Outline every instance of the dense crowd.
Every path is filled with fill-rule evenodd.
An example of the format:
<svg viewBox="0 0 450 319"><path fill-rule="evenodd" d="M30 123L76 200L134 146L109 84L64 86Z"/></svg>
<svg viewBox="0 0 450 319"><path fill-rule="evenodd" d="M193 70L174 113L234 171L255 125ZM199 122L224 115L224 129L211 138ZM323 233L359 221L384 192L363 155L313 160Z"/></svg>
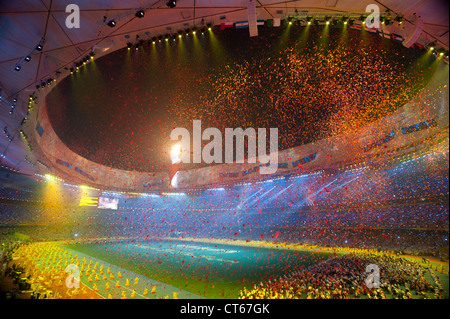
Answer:
<svg viewBox="0 0 450 319"><path fill-rule="evenodd" d="M30 202L19 199L0 202L0 229L1 233L24 232L37 240L67 239L77 237L132 237L139 238L177 236L204 238L274 241L348 247L385 248L424 254L433 254L447 260L449 252L441 249L448 247L448 171L445 165L448 161L448 153L423 157L405 163L401 162L383 170L368 169L353 171L346 171L332 175L314 174L291 179L280 179L269 182L241 185L225 189L207 189L175 196L119 197L118 210L101 210L94 207L79 207L80 194L68 192L62 188L50 198L44 192L40 201Z"/></svg>
<svg viewBox="0 0 450 319"><path fill-rule="evenodd" d="M47 215L46 212L50 211L49 209L41 206L35 206L27 205L22 202L18 201L19 202L5 204L0 202L0 225L4 226L9 225L19 225L23 224L34 225L44 224L50 222L44 220L43 217Z"/></svg>
<svg viewBox="0 0 450 319"><path fill-rule="evenodd" d="M38 199L38 196L32 191L21 189L20 190L3 187L0 187L0 199L11 199L34 200Z"/></svg>
<svg viewBox="0 0 450 319"><path fill-rule="evenodd" d="M270 281L256 285L251 289L244 288L240 293L239 297L243 299L291 299L296 298L319 299L336 299L359 298L384 299L411 299L415 298L426 299L440 299L444 297L442 285L432 270L434 285L425 278L428 267L416 262L410 261L400 257L385 255L365 254L351 254L328 259L301 271ZM379 271L379 281L370 278L376 272L367 272L367 266L372 265L370 269L374 269L373 264Z"/></svg>
<svg viewBox="0 0 450 319"><path fill-rule="evenodd" d="M448 208L447 204L441 203L442 204L422 204L409 205L405 204L399 207L385 207L376 209L368 207L349 209L339 209L324 211L298 211L295 217L289 219L290 222L295 222L295 225L304 226L313 225L317 227L327 227L334 224L336 227L371 228L377 227L384 228L404 228L402 229L413 228L442 229L447 228L448 220Z"/></svg>

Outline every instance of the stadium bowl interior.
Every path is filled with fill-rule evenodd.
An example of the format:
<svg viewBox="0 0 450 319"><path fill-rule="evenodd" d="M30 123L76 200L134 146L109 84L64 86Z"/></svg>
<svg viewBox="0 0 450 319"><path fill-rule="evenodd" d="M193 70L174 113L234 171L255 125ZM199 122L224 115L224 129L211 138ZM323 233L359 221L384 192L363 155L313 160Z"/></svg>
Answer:
<svg viewBox="0 0 450 319"><path fill-rule="evenodd" d="M0 12L0 124L0 230L2 266L0 286L1 298L116 299L282 298L287 299L449 299L448 202L449 124L448 5L447 1L377 1L372 14L372 1L203 1L78 1L76 6L66 1L23 1L3 3ZM227 133L236 128L255 133L239 140L228 140ZM170 134L178 128L185 133L180 145ZM243 147L242 162L238 155L240 141ZM369 266L382 275L373 277ZM269 167L276 168L268 174L262 172Z"/></svg>

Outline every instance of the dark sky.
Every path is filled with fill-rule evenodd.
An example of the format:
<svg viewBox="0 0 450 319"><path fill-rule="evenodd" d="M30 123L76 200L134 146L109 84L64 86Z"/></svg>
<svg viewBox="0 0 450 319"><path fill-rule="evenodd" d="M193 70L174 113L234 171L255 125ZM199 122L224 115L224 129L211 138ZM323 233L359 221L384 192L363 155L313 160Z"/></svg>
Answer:
<svg viewBox="0 0 450 319"><path fill-rule="evenodd" d="M184 37L180 40L145 45L138 50L122 49L95 60L77 73L62 80L47 97L50 118L57 134L69 148L90 160L117 168L142 171L165 170L170 163L169 146L170 131L177 126L192 130L192 119L202 119L202 128L216 127L223 131L228 127L279 128L279 150L292 147L363 125L389 113L408 100L424 84L426 66L413 62L423 53L413 49L406 49L402 45L365 32L320 26L305 28L292 26L287 28L259 28L259 37L249 38L247 30L215 30L213 35L209 34Z"/></svg>

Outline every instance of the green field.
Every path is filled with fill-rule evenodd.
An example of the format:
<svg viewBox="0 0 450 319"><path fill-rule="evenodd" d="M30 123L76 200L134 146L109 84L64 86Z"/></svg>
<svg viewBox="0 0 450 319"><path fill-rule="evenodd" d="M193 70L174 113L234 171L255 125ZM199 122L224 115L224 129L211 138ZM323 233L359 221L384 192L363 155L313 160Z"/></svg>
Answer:
<svg viewBox="0 0 450 319"><path fill-rule="evenodd" d="M65 247L152 279L191 293L208 298L237 298L239 290L245 287L249 288L256 284L300 270L330 257L329 253L316 253L252 247L177 241L144 241L140 242L88 244L65 245Z"/></svg>

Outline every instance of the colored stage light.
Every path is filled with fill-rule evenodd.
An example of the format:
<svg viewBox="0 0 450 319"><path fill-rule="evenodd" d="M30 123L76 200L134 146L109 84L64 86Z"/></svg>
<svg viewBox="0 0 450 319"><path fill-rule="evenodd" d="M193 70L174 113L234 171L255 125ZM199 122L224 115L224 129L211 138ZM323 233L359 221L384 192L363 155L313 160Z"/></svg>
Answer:
<svg viewBox="0 0 450 319"><path fill-rule="evenodd" d="M142 10L138 10L135 15L137 18L143 18L145 14L146 13Z"/></svg>
<svg viewBox="0 0 450 319"><path fill-rule="evenodd" d="M403 16L399 15L394 19L394 20L398 22L399 26L400 25L402 24Z"/></svg>
<svg viewBox="0 0 450 319"><path fill-rule="evenodd" d="M166 4L169 8L173 8L176 7L177 3L177 1L175 0L170 0L169 1L168 0Z"/></svg>
<svg viewBox="0 0 450 319"><path fill-rule="evenodd" d="M181 144L177 143L178 144L173 145L170 152L170 155L172 163L175 163L180 162L181 152L182 151Z"/></svg>

